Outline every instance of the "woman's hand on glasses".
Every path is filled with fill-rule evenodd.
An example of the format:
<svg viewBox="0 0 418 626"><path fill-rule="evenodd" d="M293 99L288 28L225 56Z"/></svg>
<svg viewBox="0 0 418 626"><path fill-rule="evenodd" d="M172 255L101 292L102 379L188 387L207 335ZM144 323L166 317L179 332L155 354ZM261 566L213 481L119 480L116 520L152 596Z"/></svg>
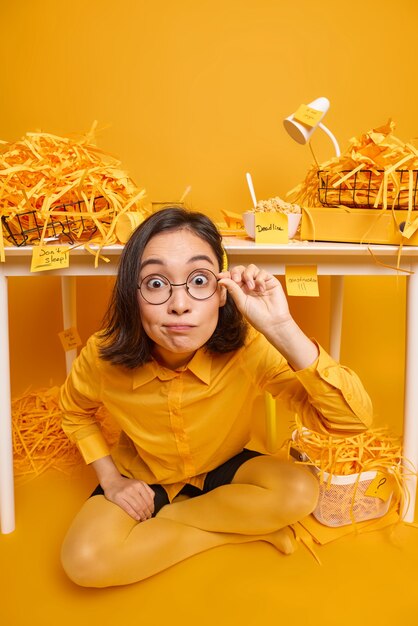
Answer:
<svg viewBox="0 0 418 626"><path fill-rule="evenodd" d="M272 323L288 320L290 316L287 298L279 281L272 275L252 264L248 266L235 266L228 272L224 272L219 275L220 279L219 284L225 286L235 302L238 308L250 324L262 332Z"/></svg>
<svg viewBox="0 0 418 626"><path fill-rule="evenodd" d="M318 348L303 332L291 316L286 296L281 284L274 276L252 264L246 267L242 266L233 267L230 271L219 274L219 284L225 286L240 311L251 325L264 335L272 345L276 347L296 371L305 368L314 362L318 355Z"/></svg>

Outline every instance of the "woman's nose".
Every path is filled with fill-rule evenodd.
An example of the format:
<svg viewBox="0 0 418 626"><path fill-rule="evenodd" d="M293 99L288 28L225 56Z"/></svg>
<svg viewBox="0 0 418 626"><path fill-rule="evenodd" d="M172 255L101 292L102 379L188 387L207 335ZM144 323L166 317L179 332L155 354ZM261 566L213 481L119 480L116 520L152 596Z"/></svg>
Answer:
<svg viewBox="0 0 418 626"><path fill-rule="evenodd" d="M172 293L168 302L168 308L170 313L181 314L185 313L189 311L191 307L191 299L184 285L172 287Z"/></svg>

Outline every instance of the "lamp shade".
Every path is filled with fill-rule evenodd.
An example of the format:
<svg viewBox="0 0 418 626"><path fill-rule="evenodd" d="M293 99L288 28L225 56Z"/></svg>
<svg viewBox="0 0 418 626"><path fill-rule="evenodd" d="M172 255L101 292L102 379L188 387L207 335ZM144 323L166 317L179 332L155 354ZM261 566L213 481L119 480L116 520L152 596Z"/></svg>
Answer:
<svg viewBox="0 0 418 626"><path fill-rule="evenodd" d="M298 111L283 120L284 127L290 136L299 144L306 144L310 139L314 131L319 128L326 133L333 143L337 158L341 153L339 145L334 135L321 121L329 109L330 103L328 99L324 97L320 97L310 103L306 106L302 105ZM305 119L307 123L303 123Z"/></svg>
<svg viewBox="0 0 418 626"><path fill-rule="evenodd" d="M322 113L322 115L316 120L315 125L310 127L299 122L294 119L294 114L287 117L283 122L285 128L289 135L299 144L306 144L315 130L317 125L318 125L329 109L330 103L328 99L324 97L321 97L316 99L307 105L308 108L313 109Z"/></svg>

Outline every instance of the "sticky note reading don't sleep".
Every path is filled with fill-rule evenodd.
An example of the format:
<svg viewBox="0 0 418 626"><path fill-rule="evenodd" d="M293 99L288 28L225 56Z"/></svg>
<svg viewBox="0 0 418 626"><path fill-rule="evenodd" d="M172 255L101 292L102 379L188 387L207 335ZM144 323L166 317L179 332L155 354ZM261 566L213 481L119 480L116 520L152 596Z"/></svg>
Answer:
<svg viewBox="0 0 418 626"><path fill-rule="evenodd" d="M285 277L287 293L290 296L302 296L319 297L319 292L317 270L317 266L286 266L285 271Z"/></svg>
<svg viewBox="0 0 418 626"><path fill-rule="evenodd" d="M32 254L31 268L31 272L36 272L50 270L69 268L69 246L63 246L38 245L40 246L34 246Z"/></svg>

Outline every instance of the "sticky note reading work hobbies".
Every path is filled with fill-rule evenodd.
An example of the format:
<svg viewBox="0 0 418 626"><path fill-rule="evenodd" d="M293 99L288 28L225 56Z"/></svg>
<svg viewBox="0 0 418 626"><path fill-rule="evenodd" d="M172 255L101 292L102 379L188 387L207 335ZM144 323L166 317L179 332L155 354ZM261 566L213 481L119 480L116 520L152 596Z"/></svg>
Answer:
<svg viewBox="0 0 418 626"><path fill-rule="evenodd" d="M288 243L288 221L287 214L276 212L255 212L255 242L263 244L271 244Z"/></svg>
<svg viewBox="0 0 418 626"><path fill-rule="evenodd" d="M285 273L286 288L289 296L304 296L319 297L319 292L317 270L317 266L286 266Z"/></svg>
<svg viewBox="0 0 418 626"><path fill-rule="evenodd" d="M34 246L32 255L31 268L31 272L35 272L48 270L61 269L69 267L69 246Z"/></svg>

